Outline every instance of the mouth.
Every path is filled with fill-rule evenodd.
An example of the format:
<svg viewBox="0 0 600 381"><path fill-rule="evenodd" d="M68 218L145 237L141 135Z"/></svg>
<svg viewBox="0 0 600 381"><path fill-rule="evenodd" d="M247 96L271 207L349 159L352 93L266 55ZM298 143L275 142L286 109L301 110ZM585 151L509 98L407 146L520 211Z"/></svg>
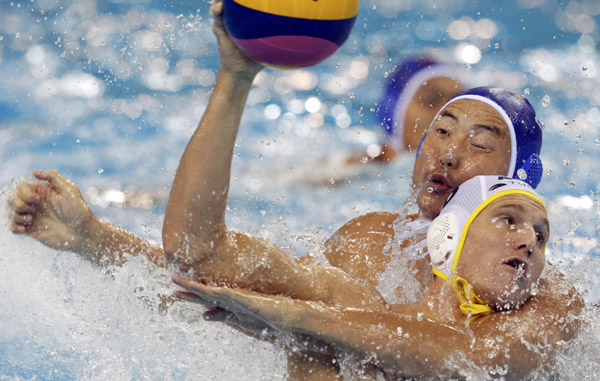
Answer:
<svg viewBox="0 0 600 381"><path fill-rule="evenodd" d="M515 269L516 273L520 275L520 276L524 276L527 274L528 266L527 262L519 258L512 258L508 260L503 262L503 264L510 267Z"/></svg>
<svg viewBox="0 0 600 381"><path fill-rule="evenodd" d="M452 188L447 179L446 176L439 174L432 174L429 179L427 184L427 188L431 188L434 193L445 193L452 189Z"/></svg>

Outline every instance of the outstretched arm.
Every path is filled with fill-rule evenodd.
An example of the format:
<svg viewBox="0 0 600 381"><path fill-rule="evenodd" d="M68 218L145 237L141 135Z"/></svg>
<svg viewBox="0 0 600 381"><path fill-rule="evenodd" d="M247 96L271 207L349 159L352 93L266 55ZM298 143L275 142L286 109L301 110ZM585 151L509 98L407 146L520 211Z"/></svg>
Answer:
<svg viewBox="0 0 600 381"><path fill-rule="evenodd" d="M165 266L166 262L161 248L148 242L126 230L99 219L93 214L77 186L56 171L35 170L32 175L40 181L27 181L19 184L9 200L9 206L11 210L11 230L16 234L25 234L52 248L75 252L96 264L118 264L124 261L124 254L137 255L144 255L158 265Z"/></svg>
<svg viewBox="0 0 600 381"><path fill-rule="evenodd" d="M245 318L237 323L251 322L256 327L267 324L273 329L286 333L305 335L313 338L322 347L323 342L341 349L351 350L371 359L380 367L386 371L406 376L450 376L462 377L469 375L486 378L498 371L507 372L504 377L508 379L521 379L541 365L552 364L553 353L576 334L578 325L577 318L581 308L576 300L563 301L573 312L568 315L548 313L541 316L538 312L540 307L534 299L519 310L508 313L496 313L483 322L471 324L470 328L465 327L464 322L445 319L425 302L413 305L394 306L390 311L374 311L367 308L348 308L294 299L277 295L267 295L241 289L213 287L174 277L174 281L187 290L176 292L176 296L189 301L223 308Z"/></svg>

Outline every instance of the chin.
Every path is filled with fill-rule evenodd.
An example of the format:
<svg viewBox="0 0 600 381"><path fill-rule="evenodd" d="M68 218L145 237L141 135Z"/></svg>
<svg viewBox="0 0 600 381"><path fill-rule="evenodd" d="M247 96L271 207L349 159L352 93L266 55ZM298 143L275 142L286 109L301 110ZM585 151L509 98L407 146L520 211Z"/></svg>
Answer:
<svg viewBox="0 0 600 381"><path fill-rule="evenodd" d="M417 204L422 214L429 219L433 219L439 215L446 199L444 197L441 201L439 195L427 194L427 190L423 189L417 198Z"/></svg>
<svg viewBox="0 0 600 381"><path fill-rule="evenodd" d="M488 295L481 297L492 307L498 311L512 310L517 309L527 302L531 295L531 291L530 287L525 289L521 288L514 291L508 291L497 293L491 293Z"/></svg>

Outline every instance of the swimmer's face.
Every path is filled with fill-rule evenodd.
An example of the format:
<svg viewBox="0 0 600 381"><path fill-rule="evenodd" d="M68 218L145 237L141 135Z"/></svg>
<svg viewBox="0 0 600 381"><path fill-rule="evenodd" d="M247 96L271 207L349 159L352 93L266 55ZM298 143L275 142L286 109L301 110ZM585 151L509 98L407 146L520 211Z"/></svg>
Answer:
<svg viewBox="0 0 600 381"><path fill-rule="evenodd" d="M415 162L413 173L413 186L417 192L417 204L425 217L432 219L439 214L447 198L454 189L464 182L478 175L506 175L510 164L510 132L501 115L491 106L475 100L463 99L452 103L442 110L439 117L433 122L421 147L420 153Z"/></svg>
<svg viewBox="0 0 600 381"><path fill-rule="evenodd" d="M543 206L536 201L524 195L514 194L502 197L489 204L475 219L470 226L458 263L457 271L460 276L468 280L480 297L490 305L502 309L518 307L528 299L534 286L541 275L545 261L544 250L549 237L549 226L546 212Z"/></svg>
<svg viewBox="0 0 600 381"><path fill-rule="evenodd" d="M403 135L404 144L407 151L415 152L423 136L426 132L441 107L455 95L463 90L462 85L454 79L447 77L438 77L427 80L426 84L422 84L416 92L407 108L404 121Z"/></svg>

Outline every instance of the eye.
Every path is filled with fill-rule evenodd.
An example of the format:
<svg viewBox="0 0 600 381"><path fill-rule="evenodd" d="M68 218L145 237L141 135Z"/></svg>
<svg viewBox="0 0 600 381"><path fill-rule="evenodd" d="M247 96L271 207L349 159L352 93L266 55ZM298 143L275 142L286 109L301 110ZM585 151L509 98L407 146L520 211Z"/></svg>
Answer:
<svg viewBox="0 0 600 381"><path fill-rule="evenodd" d="M544 243L546 240L546 238L544 234L540 232L536 232L537 241L541 243Z"/></svg>
<svg viewBox="0 0 600 381"><path fill-rule="evenodd" d="M515 220L512 216L506 215L502 216L500 218L501 222L502 220L505 224L509 225L513 225L515 224Z"/></svg>
<svg viewBox="0 0 600 381"><path fill-rule="evenodd" d="M437 129L436 127L436 132L441 135L448 135L448 131L446 129L438 127Z"/></svg>
<svg viewBox="0 0 600 381"><path fill-rule="evenodd" d="M485 150L486 150L489 148L485 146L477 143L472 143L472 145L478 149Z"/></svg>

